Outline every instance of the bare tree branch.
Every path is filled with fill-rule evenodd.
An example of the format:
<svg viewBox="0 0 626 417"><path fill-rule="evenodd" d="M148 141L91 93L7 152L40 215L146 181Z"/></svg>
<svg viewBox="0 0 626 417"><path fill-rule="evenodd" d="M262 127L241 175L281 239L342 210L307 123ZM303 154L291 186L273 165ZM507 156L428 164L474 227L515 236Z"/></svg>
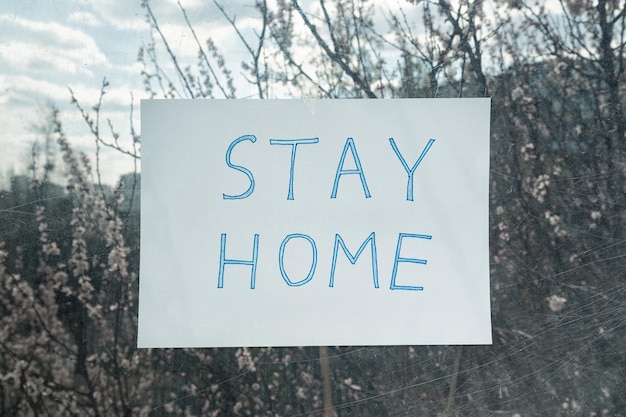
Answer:
<svg viewBox="0 0 626 417"><path fill-rule="evenodd" d="M293 5L302 18L305 24L315 38L318 44L332 61L338 64L342 69L369 98L377 98L376 94L371 89L369 85L363 80L359 74L352 70L339 54L331 50L328 45L319 34L315 26L310 21L296 0L292 0Z"/></svg>

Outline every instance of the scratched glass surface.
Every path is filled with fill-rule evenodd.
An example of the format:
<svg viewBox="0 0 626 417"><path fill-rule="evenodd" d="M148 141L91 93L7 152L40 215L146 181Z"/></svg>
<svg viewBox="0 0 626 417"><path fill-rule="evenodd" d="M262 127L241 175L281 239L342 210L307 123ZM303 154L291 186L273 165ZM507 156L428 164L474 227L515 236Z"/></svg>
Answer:
<svg viewBox="0 0 626 417"><path fill-rule="evenodd" d="M480 1L462 0L377 2L364 0L189 1L97 2L67 1L31 4L12 0L0 4L3 46L0 50L0 121L0 379L0 415L33 416L239 416L458 416L626 416L626 311L624 278L626 178L625 120L623 104L626 6L623 1ZM292 98L328 98L381 99L407 97L491 97L489 248L493 345L481 346L345 346L194 349L140 349L136 348L138 307L141 143L138 100L146 98L241 99ZM177 178L182 182L203 182L198 178Z"/></svg>

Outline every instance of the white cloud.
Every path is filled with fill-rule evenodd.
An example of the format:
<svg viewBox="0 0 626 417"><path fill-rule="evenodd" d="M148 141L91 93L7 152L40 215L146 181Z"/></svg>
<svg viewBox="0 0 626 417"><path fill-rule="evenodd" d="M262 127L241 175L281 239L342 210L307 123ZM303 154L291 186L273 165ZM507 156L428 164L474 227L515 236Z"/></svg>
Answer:
<svg viewBox="0 0 626 417"><path fill-rule="evenodd" d="M99 0L101 1L88 2L96 14L108 25L118 31L143 31L146 29L145 16L145 10L140 5L140 1Z"/></svg>
<svg viewBox="0 0 626 417"><path fill-rule="evenodd" d="M90 66L107 64L107 58L100 50L93 39L83 31L71 28L55 22L43 22L30 20L16 16L0 15L0 24L7 33L11 33L13 39L5 39L0 46L0 59L4 67L11 71L26 74L43 75L52 72L73 75L81 74L92 76Z"/></svg>
<svg viewBox="0 0 626 417"><path fill-rule="evenodd" d="M77 25L89 27L102 27L104 23L94 14L90 12L86 11L74 11L76 12L71 12L67 19L69 23L77 24Z"/></svg>

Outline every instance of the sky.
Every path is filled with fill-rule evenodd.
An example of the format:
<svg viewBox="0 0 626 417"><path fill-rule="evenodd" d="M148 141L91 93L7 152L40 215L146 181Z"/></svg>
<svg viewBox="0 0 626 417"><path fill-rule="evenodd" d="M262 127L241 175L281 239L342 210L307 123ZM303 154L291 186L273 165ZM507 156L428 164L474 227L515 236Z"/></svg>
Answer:
<svg viewBox="0 0 626 417"><path fill-rule="evenodd" d="M104 77L110 80L112 87L106 104L111 112L119 112L122 106L129 104L131 90L139 99L142 87L135 66L137 51L146 32L141 6L130 2L108 1L93 2L79 1L8 1L0 2L0 118L3 127L0 133L0 174L5 182L8 175L23 173L29 161L33 142L44 139L39 126L45 123L47 111L52 104L59 108L66 132L76 147L87 152L92 149L94 141L89 137L86 124L81 122L79 113L71 108L69 87L73 89L87 108L91 107ZM114 164L117 170L124 171L124 161L107 154L105 162ZM112 174L107 173L107 182L115 181Z"/></svg>
<svg viewBox="0 0 626 417"><path fill-rule="evenodd" d="M51 105L60 110L63 127L75 150L87 152L94 166L95 142L79 112L71 103L70 87L84 109L88 111L97 103L101 85L105 78L110 83L103 101L101 116L102 130L110 134L105 140L112 139L106 119L110 119L116 131L120 133L120 145L131 150L130 131L130 112L131 96L134 103L135 129L140 130L139 111L139 100L146 97L141 76L141 65L137 62L138 50L149 42L150 32L140 0L1 0L0 5L0 120L2 127L0 134L0 186L6 187L11 175L24 173L31 159L30 155L35 141L41 143L45 135L41 132ZM221 48L235 41L228 23L211 2L196 0L181 0L201 40L211 36ZM156 0L151 2L152 8L180 59L195 58L197 50L189 46L190 34L186 29L176 0ZM99 156L103 183L115 184L120 174L133 171L132 158L104 149ZM238 16L238 21L245 25L245 17L253 12L247 0L233 1L226 0L222 3L228 12ZM237 60L237 52L231 49L233 58Z"/></svg>
<svg viewBox="0 0 626 417"><path fill-rule="evenodd" d="M150 43L150 29L140 0L0 0L0 168L0 188L6 188L12 175L26 173L34 144L42 144L45 137L42 128L52 105L59 110L63 128L75 151L86 152L95 168L95 140L77 108L71 102L70 88L81 106L93 116L92 108L98 101L101 86L105 77L109 84L101 109L101 130L104 141L113 142L107 119L120 135L120 146L127 150L132 150L130 114L133 102L133 127L140 132L140 99L147 98L141 74L142 66L137 59L140 48ZM227 20L210 0L180 0L201 42L211 38L225 57L234 79L238 98L254 98L257 94L254 86L248 83L242 73L241 62L250 57ZM197 48L176 0L150 0L151 8L174 53L183 67L197 62ZM245 37L252 37L260 22L253 0L219 0L229 17L236 17L237 24ZM122 174L133 171L133 159L104 147L99 154L101 180L113 186ZM407 7L409 15L418 9L401 0L380 3L380 8ZM318 5L315 0L300 1L304 9L312 11ZM384 12L373 15L382 24L387 25ZM167 65L167 56L161 55L161 63Z"/></svg>

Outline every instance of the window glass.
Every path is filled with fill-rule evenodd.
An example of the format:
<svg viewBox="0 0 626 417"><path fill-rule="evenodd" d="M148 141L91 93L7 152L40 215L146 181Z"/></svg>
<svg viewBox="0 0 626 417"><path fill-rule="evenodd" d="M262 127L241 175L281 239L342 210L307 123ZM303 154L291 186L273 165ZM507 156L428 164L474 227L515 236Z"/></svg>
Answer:
<svg viewBox="0 0 626 417"><path fill-rule="evenodd" d="M208 2L145 0L139 5L126 2L22 2L11 0L1 4L0 94L0 177L0 415L180 416L394 416L398 415L615 416L626 414L626 295L624 274L626 187L624 92L626 6L619 0L576 1L462 0L376 2L372 0L252 0ZM489 221L493 344L489 346L350 346L177 349L136 349L138 292L141 173L140 99L254 99L303 98L354 99L492 97Z"/></svg>

